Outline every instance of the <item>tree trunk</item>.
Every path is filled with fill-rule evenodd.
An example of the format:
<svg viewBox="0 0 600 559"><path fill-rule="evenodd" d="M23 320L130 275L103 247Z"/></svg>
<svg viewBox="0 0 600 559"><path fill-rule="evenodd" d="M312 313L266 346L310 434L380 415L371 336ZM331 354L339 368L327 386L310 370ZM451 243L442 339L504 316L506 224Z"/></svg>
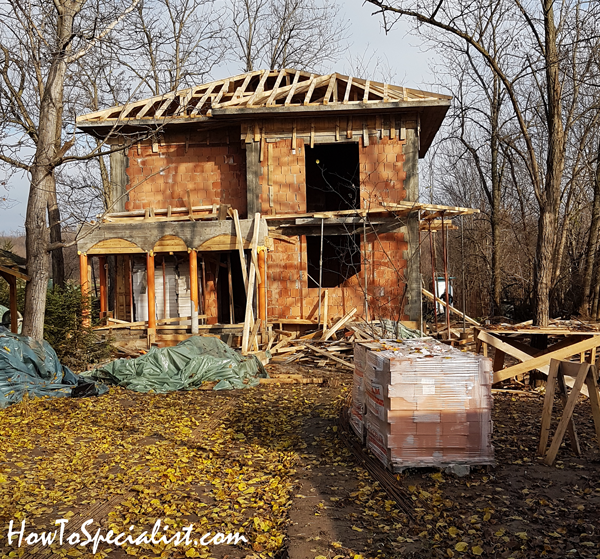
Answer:
<svg viewBox="0 0 600 559"><path fill-rule="evenodd" d="M550 312L550 303L549 299L552 280L554 253L561 184L564 167L564 155L565 137L562 119L561 89L556 31L554 19L553 0L543 0L545 29L547 98L548 146L544 189L540 196L540 216L538 222L538 234L534 280L534 326L548 327Z"/></svg>
<svg viewBox="0 0 600 559"><path fill-rule="evenodd" d="M492 191L491 227L492 231L492 301L493 305L492 315L501 315L501 294L502 286L501 281L500 258L500 248L501 232L500 228L501 208L501 182L499 168L499 98L500 92L498 76L494 76L493 100L491 109L491 169Z"/></svg>
<svg viewBox="0 0 600 559"><path fill-rule="evenodd" d="M22 330L23 335L29 336L37 340L42 340L43 335L46 294L49 272L49 255L47 249L48 242L46 222L47 189L46 184L53 182L52 170L35 163L32 167L32 176L25 223L26 236L27 272L31 279L26 285L25 298L24 318Z"/></svg>
<svg viewBox="0 0 600 559"><path fill-rule="evenodd" d="M599 144L596 165L596 172L594 184L594 191L590 231L588 240L584 270L583 285L583 301L580 313L586 316L591 314L590 304L592 297L592 286L593 272L600 231L600 146Z"/></svg>
<svg viewBox="0 0 600 559"><path fill-rule="evenodd" d="M52 190L48 190L47 193L48 198L47 203L47 208L50 233L50 243L62 243L62 230L60 214L60 209L58 205L57 197L55 188ZM52 273L53 285L64 287L65 283L65 272L64 255L62 247L53 250L51 254L52 268Z"/></svg>
<svg viewBox="0 0 600 559"><path fill-rule="evenodd" d="M43 340L45 307L49 272L49 263L48 246L49 236L45 216L49 201L48 192L56 196L56 187L54 173L57 150L60 146L60 135L63 104L64 83L67 66L65 48L71 41L75 9L64 4L60 4L57 27L57 48L50 66L40 106L38 138L36 149L31 167L31 180L25 224L26 234L27 267L31 280L27 284L25 296L25 309L23 327L23 334L37 340Z"/></svg>

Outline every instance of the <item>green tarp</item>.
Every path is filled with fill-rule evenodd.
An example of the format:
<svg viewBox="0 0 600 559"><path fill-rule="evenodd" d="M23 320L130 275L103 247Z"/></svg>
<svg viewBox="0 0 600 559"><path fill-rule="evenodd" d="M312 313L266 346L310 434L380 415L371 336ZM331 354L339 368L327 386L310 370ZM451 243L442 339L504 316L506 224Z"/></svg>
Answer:
<svg viewBox="0 0 600 559"><path fill-rule="evenodd" d="M180 390L189 390L200 387L204 381L218 381L215 390L244 388L259 385L259 378L268 376L261 363L255 356L244 357L216 338L194 336L174 347L164 348L152 348L147 354L135 359L119 359L95 370L83 373L83 376L109 384L119 385L134 391L162 393Z"/></svg>
<svg viewBox="0 0 600 559"><path fill-rule="evenodd" d="M0 409L21 401L26 393L31 397L75 397L101 394L107 392L107 386L97 385L74 374L69 368L62 365L52 347L46 342L37 342L28 337L14 334L5 328L0 326Z"/></svg>

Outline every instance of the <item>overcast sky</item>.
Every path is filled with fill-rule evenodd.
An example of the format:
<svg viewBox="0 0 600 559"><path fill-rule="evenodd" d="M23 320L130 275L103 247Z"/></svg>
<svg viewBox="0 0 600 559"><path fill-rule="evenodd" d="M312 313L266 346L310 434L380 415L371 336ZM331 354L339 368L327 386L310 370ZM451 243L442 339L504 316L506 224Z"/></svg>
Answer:
<svg viewBox="0 0 600 559"><path fill-rule="evenodd" d="M345 17L348 21L349 51L333 70L343 73L352 73L352 69L356 67L356 60L370 61L373 65L379 60L383 62L383 71L392 77L391 82L396 84L419 89L431 90L433 79L430 69L432 53L426 52L418 46L420 42L418 38L406 34L407 24L396 27L387 37L381 28L380 16L370 16L374 9L372 5L363 5L360 0L349 0L344 4ZM7 194L14 202L10 210L0 210L0 231L6 234L23 233L28 190L28 180L26 176L20 175L11 179L10 188ZM364 76L376 79L381 76ZM219 73L227 69L223 68Z"/></svg>

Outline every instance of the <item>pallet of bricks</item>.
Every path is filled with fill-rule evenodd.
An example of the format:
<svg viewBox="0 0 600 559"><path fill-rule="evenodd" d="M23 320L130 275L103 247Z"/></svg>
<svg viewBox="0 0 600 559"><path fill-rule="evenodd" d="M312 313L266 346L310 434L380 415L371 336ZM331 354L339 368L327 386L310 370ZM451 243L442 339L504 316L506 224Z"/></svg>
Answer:
<svg viewBox="0 0 600 559"><path fill-rule="evenodd" d="M482 356L463 352L431 339L422 338L417 340L366 342L356 343L354 354L355 369L353 385L353 399L350 417L351 427L386 467L395 472L400 472L409 467L436 467L494 465L494 451L491 443L492 425L491 415L493 402L491 391L493 376L491 360Z"/></svg>

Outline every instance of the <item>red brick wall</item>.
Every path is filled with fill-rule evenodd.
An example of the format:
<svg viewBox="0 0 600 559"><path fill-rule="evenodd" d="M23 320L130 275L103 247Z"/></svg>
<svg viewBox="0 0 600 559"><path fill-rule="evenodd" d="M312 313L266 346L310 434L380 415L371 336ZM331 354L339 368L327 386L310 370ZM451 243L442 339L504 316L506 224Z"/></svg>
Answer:
<svg viewBox="0 0 600 559"><path fill-rule="evenodd" d="M199 145L170 142L168 136L155 154L150 144L129 149L129 189L165 166L169 168L130 191L126 209L163 208L169 206L187 206L187 189L190 189L193 205L230 204L246 216L246 155L241 142ZM368 236L366 248L361 237L362 271L339 287L329 289L329 319L341 316L356 306L362 317L364 306L364 282L366 273L370 318L408 319L398 311L403 305L406 263L403 256L407 246L402 232ZM267 275L268 289L268 314L270 321L279 318L316 318L318 310L318 288L308 288L306 253L306 239L302 236L295 245L275 240L275 250L268 253ZM292 140L264 142L261 174L259 180L261 187L260 201L262 214L301 213L306 212L306 188L305 151L302 138L296 140L296 153L292 153ZM380 206L382 202L399 202L406 198L403 148L405 141L372 137L365 148L361 137L359 145L361 208ZM213 273L207 260L206 312L212 324L217 320L217 304ZM272 187L272 205L268 195Z"/></svg>
<svg viewBox="0 0 600 559"><path fill-rule="evenodd" d="M265 143L262 165L262 172L258 182L262 186L260 200L263 214L300 213L306 212L306 183L305 152L302 140L298 138L296 153L293 153L291 140L286 140L270 143ZM269 183L272 183L272 208L269 196Z"/></svg>
<svg viewBox="0 0 600 559"><path fill-rule="evenodd" d="M239 142L222 145L189 145L187 151L185 145L170 144L167 139L164 145L158 145L158 153L153 153L151 145L142 145L131 148L128 153L129 163L127 171L130 189L146 177L158 172L162 168L169 167L161 173L153 176L129 192L129 200L126 204L126 210L153 208L179 207L188 206L187 190L190 190L193 205L230 204L239 210L241 217L246 215L246 155Z"/></svg>
<svg viewBox="0 0 600 559"><path fill-rule="evenodd" d="M364 282L366 273L370 319L386 318L408 320L407 316L402 313L405 284L406 263L404 251L408 248L402 233L389 233L378 235L368 234L366 249L361 237L362 268L360 273L350 278L339 287L328 289L328 318L340 317L356 307L360 316L364 315ZM305 237L299 237L295 245L275 240L275 249L268 253L267 272L268 295L267 299L269 320L292 318L316 318L318 314L318 288L308 288ZM364 147L361 138L359 152L362 207L380 206L382 202L392 203L404 200L407 196L404 188L403 151L404 141L371 137L368 147ZM267 169L267 158L263 158L262 192L261 201L264 214L302 212L306 209L304 149L302 142L298 139L297 146L302 148L292 155L291 140L273 143L272 163L273 167L273 208L269 207Z"/></svg>
<svg viewBox="0 0 600 559"><path fill-rule="evenodd" d="M364 147L361 138L360 147L360 169L361 191L361 203L363 208L381 206L382 202L395 203L403 201L406 197L406 192L403 185L406 176L403 167L404 158L403 149L405 141L396 139L392 140L386 137L379 140L375 138L370 138L369 146Z"/></svg>

